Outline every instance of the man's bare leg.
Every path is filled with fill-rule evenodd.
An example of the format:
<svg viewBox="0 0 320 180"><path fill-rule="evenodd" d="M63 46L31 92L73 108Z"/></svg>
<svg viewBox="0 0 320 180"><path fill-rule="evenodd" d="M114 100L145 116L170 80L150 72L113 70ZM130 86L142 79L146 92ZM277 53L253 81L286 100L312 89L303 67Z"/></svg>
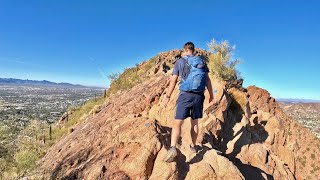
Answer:
<svg viewBox="0 0 320 180"><path fill-rule="evenodd" d="M195 147L196 145L196 143L198 135L199 130L198 125L198 119L191 119L191 127L190 131L192 142L192 147Z"/></svg>
<svg viewBox="0 0 320 180"><path fill-rule="evenodd" d="M171 137L171 146L167 152L167 153L163 161L168 162L173 162L175 157L177 156L176 144L177 144L179 137L180 139L181 131L181 127L183 123L183 120L181 120L175 119L173 123Z"/></svg>
<svg viewBox="0 0 320 180"><path fill-rule="evenodd" d="M177 143L179 138L180 138L181 134L181 127L183 123L183 120L175 119L172 127L171 142L171 147L175 147Z"/></svg>

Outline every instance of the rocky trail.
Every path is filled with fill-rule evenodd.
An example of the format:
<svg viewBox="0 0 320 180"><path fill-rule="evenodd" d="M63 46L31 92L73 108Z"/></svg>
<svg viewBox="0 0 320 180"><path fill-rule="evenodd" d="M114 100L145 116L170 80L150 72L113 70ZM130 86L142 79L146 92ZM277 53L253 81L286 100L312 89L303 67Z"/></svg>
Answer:
<svg viewBox="0 0 320 180"><path fill-rule="evenodd" d="M120 91L113 95L97 110L97 114L84 116L85 121L76 125L71 133L55 144L39 163L40 167L35 171L31 177L43 177L51 179L204 179L317 179L320 174L320 160L319 156L320 148L320 141L307 129L297 122L289 118L282 112L274 98L265 90L252 86L244 89L240 83L231 86L226 82L215 80L212 85L217 91L214 96L219 102L218 107L208 107L208 94L206 94L204 117L199 122L200 131L198 139L200 150L197 154L192 154L189 149L191 138L189 134L190 120L186 120L182 128L182 137L178 149L178 156L175 162L171 163L162 162L170 143L171 123L173 119L175 110L175 102L178 96L178 89L176 88L168 105L164 107L162 102L165 90L168 86L171 70L163 69L162 62L173 63L180 51L170 51L159 54L159 61L150 69L149 78L140 84L126 91Z"/></svg>

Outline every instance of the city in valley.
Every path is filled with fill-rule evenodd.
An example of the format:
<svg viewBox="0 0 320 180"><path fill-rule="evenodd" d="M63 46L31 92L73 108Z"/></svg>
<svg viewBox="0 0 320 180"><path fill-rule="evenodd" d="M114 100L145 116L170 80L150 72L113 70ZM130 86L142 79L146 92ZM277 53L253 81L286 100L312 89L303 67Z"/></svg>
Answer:
<svg viewBox="0 0 320 180"><path fill-rule="evenodd" d="M310 129L319 139L320 137L320 125L319 127L320 121L320 103L312 102L279 102L280 106L285 113L302 124L306 127Z"/></svg>
<svg viewBox="0 0 320 180"><path fill-rule="evenodd" d="M66 110L70 107L78 106L82 104L86 101L93 98L101 96L103 92L103 88L75 87L40 86L38 85L0 85L0 121L1 125L12 126L10 127L22 128L32 119L37 119L51 123L57 121Z"/></svg>

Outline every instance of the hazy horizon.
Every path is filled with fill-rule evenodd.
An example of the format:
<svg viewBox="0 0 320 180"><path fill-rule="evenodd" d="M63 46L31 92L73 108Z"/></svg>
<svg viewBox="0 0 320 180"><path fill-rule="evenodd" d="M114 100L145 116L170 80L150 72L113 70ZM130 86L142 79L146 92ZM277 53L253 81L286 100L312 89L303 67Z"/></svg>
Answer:
<svg viewBox="0 0 320 180"><path fill-rule="evenodd" d="M319 102L320 104L320 99L313 99L299 98L283 97L274 97L271 93L271 96L275 98L276 100L281 102L282 101L288 101L292 102L290 101L299 102L314 102L318 103ZM75 84L68 82L57 82L51 81L49 82L58 83L69 83L73 85L79 85L89 87L99 88L103 88L107 89L109 87L102 87L89 85L79 84ZM34 80L36 81L47 81L49 80L42 79L41 80ZM21 79L24 80L33 80L35 79ZM2 78L1 76L0 78ZM1 86L1 82L0 84Z"/></svg>

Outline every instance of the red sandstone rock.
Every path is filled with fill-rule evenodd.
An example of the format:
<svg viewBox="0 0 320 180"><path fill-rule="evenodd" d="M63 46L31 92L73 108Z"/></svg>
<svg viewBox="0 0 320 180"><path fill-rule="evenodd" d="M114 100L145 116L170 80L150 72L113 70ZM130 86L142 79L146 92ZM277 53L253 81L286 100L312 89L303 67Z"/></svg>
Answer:
<svg viewBox="0 0 320 180"><path fill-rule="evenodd" d="M191 154L188 147L191 141L189 133L190 123L188 119L184 122L182 136L182 142L178 148L179 153L176 162L168 164L162 161L170 143L170 127L174 116L175 102L178 96L178 92L176 88L168 105L164 107L162 102L164 97L164 92L168 85L168 75L171 71L165 73L159 70L151 69L149 74L150 78L127 91L120 91L108 99L103 106L99 107L99 111L95 111L87 117L88 120L73 127L74 131L52 146L46 155L39 164L38 171L41 175L45 169L45 179L183 179L265 179L273 177L275 179L315 179L320 176L319 163L320 141L308 130L282 113L277 103L266 90L251 86L247 90L234 88L226 90L226 82L217 81L212 77L214 88L218 90L214 97L220 102L217 107L208 107L208 95L206 91L205 110L204 116L199 122L200 130L198 142L203 148L196 156ZM174 63L180 54L181 50L174 50L160 54L155 66L161 62ZM242 98L241 102L233 97L235 92ZM197 50L203 54L208 52Z"/></svg>

